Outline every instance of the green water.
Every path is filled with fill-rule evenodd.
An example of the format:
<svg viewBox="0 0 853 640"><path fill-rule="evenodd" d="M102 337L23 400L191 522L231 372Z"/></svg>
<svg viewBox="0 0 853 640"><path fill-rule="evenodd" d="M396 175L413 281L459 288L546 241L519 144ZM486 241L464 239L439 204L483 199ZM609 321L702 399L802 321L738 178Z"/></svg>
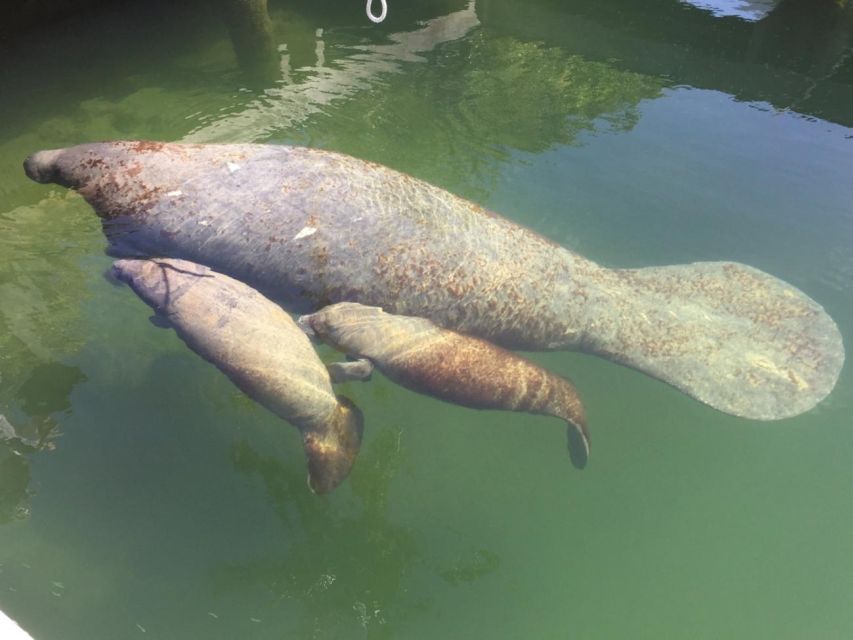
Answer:
<svg viewBox="0 0 853 640"><path fill-rule="evenodd" d="M4 44L0 64L0 414L40 448L0 445L0 607L40 640L151 638L853 638L853 424L853 386L848 365L830 397L806 415L769 424L722 415L641 374L578 353L533 354L537 361L574 380L585 400L593 439L591 464L581 473L567 463L564 429L556 419L462 409L412 394L380 378L343 389L366 413L366 442L350 479L329 498L309 494L298 432L249 401L173 335L150 324L146 305L100 276L109 264L98 222L81 198L27 181L19 164L33 150L115 138L296 143L338 150L399 168L484 204L605 265L638 266L708 260L738 260L779 276L808 293L834 316L850 349L853 326L853 7L787 0L760 21L724 16L672 0L558 0L390 1L390 19L376 28L362 14L363 3L270 2L282 62L278 77L258 86L237 68L225 28L206 4L133 3L49 26Z"/></svg>

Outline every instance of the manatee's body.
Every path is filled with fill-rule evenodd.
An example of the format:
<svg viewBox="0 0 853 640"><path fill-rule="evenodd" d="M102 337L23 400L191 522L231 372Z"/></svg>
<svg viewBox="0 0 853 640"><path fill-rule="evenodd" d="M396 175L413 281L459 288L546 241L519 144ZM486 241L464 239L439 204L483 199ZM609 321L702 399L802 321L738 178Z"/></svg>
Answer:
<svg viewBox="0 0 853 640"><path fill-rule="evenodd" d="M528 360L486 341L441 328L424 318L388 314L378 308L352 303L338 303L301 318L299 323L329 345L348 354L369 359L389 378L412 390L465 406L480 409L499 409L555 416L568 423L569 452L574 465L582 469L588 460L589 444L584 408L575 388L570 382L543 369Z"/></svg>
<svg viewBox="0 0 853 640"><path fill-rule="evenodd" d="M362 426L361 412L346 399L335 396L326 370L304 333L280 307L246 285L203 266L180 260L165 259L147 260L126 259L114 262L113 274L126 283L170 325L190 348L217 367L246 394L300 430L308 462L310 487L320 494L337 486L348 474L360 447Z"/></svg>
<svg viewBox="0 0 853 640"><path fill-rule="evenodd" d="M441 326L477 336L508 348L584 350L644 371L721 410L762 420L786 417L809 409L833 389L845 355L838 329L821 306L790 285L753 268L731 262L616 270L604 268L526 229L436 187L384 167L336 153L295 147L256 145L188 145L114 141L36 153L24 163L29 176L40 182L55 182L77 189L102 216L113 254L178 257L206 264L258 289L297 312L313 311L333 302L348 301L383 307L387 312L428 318Z"/></svg>

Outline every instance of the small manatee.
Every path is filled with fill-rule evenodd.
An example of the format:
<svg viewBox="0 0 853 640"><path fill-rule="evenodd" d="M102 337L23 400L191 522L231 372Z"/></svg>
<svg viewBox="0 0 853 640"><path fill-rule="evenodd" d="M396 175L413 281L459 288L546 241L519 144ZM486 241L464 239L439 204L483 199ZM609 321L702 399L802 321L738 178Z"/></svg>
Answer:
<svg viewBox="0 0 853 640"><path fill-rule="evenodd" d="M412 390L468 407L480 409L499 409L548 415L563 419L567 423L570 459L576 467L583 468L588 461L589 441L584 408L575 388L570 382L513 353L486 341L441 328L428 319L385 313L382 309L353 303L338 303L298 319L299 325L309 329L321 340L333 347L349 354L370 359L387 377Z"/></svg>
<svg viewBox="0 0 853 640"><path fill-rule="evenodd" d="M280 307L243 283L194 263L170 259L125 259L114 262L113 274L120 280L129 284L139 297L154 309L160 322L166 322L191 349L220 369L243 392L301 430L307 460L309 485L316 494L331 491L348 475L360 447L362 430L362 413L347 399L335 396L328 373L304 333Z"/></svg>

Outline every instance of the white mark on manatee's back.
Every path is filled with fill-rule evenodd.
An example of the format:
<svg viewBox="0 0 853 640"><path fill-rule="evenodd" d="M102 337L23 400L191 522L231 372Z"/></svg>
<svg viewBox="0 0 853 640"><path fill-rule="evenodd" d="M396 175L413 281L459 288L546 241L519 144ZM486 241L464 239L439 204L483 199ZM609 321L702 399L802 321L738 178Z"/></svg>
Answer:
<svg viewBox="0 0 853 640"><path fill-rule="evenodd" d="M317 228L309 226L306 226L301 230L294 236L293 240L298 240L309 236L313 234L317 231Z"/></svg>

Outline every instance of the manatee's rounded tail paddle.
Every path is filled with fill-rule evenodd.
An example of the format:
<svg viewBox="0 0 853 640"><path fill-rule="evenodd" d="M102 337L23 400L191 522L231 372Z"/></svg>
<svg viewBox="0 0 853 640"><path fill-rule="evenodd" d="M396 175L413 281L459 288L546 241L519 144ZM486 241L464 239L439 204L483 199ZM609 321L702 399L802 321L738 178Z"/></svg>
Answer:
<svg viewBox="0 0 853 640"><path fill-rule="evenodd" d="M726 413L758 420L771 420L795 416L813 407L832 390L844 363L844 348L838 327L820 305L789 284L756 269L738 263L708 262L682 265L604 271L587 290L589 304L595 315L581 345L581 349L645 372Z"/></svg>
<svg viewBox="0 0 853 640"><path fill-rule="evenodd" d="M342 351L371 360L387 377L412 390L468 407L480 409L498 409L554 416L567 422L570 459L576 468L585 468L589 453L589 438L584 407L574 386L568 381L511 352L483 340L438 327L428 319L387 314L379 308L352 303L339 303L298 319L299 324L310 329L317 338Z"/></svg>
<svg viewBox="0 0 853 640"><path fill-rule="evenodd" d="M249 284L297 312L313 311L333 302L351 301L380 306L390 313L428 318L438 325L515 350L574 349L590 352L654 376L721 411L744 417L769 420L793 416L811 409L834 388L844 362L844 350L839 329L821 306L802 292L772 276L742 264L717 262L636 269L608 269L453 194L385 167L329 151L274 145L188 145L120 140L36 153L25 162L26 174L40 182L55 182L78 190L103 218L112 256L172 256L204 264Z"/></svg>
<svg viewBox="0 0 853 640"><path fill-rule="evenodd" d="M238 388L272 412L296 426L302 434L309 474L309 486L316 494L331 491L347 477L360 448L362 433L362 414L349 400L335 396L326 370L304 333L280 307L246 285L206 267L186 261L169 259L137 260L122 259L113 264L113 274L120 280L129 284L136 294L156 311L191 349L221 370Z"/></svg>

